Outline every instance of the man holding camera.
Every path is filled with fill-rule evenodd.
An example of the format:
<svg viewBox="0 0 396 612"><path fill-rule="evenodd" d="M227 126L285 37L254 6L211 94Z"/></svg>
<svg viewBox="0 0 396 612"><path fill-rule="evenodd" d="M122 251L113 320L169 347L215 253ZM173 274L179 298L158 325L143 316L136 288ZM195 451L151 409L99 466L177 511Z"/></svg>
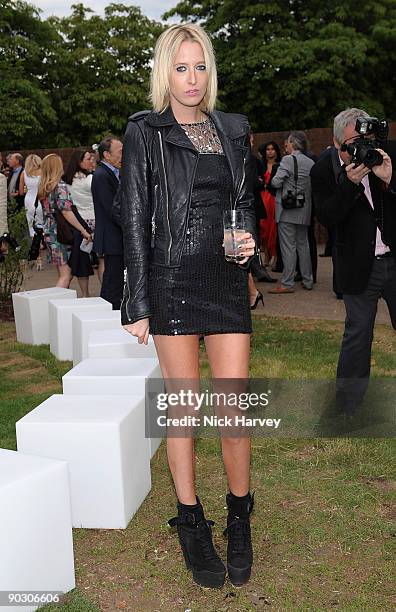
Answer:
<svg viewBox="0 0 396 612"><path fill-rule="evenodd" d="M372 340L378 300L383 296L389 309L392 325L396 330L396 263L394 257L396 253L396 178L391 159L394 155L393 143L384 143L387 137L387 123L370 117L362 109L350 108L339 113L334 120L334 148L329 149L311 170L312 191L319 220L325 225L336 230L336 275L338 284L342 292L346 310L345 328L337 370L337 407L342 412L353 415L362 401L369 382Z"/></svg>
<svg viewBox="0 0 396 612"><path fill-rule="evenodd" d="M268 292L272 294L281 294L294 293L297 253L298 255L303 288L309 290L313 289L313 278L308 236L308 228L311 222L311 194L310 171L315 162L304 154L307 149L307 140L304 132L292 131L286 142L286 150L288 154L284 156L275 175L271 181L271 186L277 189L276 198L275 220L277 224L280 247L284 266L281 283Z"/></svg>

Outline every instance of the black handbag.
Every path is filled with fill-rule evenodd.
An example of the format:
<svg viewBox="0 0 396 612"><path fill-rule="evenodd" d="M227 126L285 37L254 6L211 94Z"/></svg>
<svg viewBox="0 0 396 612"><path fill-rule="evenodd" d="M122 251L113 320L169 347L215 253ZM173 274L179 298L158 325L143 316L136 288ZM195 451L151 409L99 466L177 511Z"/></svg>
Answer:
<svg viewBox="0 0 396 612"><path fill-rule="evenodd" d="M57 241L61 244L71 246L74 244L75 236L76 232L80 236L80 232L69 223L67 221L60 210L55 210L55 217L57 225ZM85 220L81 216L78 211L76 206L73 203L71 210L74 214L77 219L87 232L91 234L91 231Z"/></svg>
<svg viewBox="0 0 396 612"><path fill-rule="evenodd" d="M57 226L56 230L57 234L57 240L60 244L69 246L73 245L74 239L73 227L67 221L60 210L56 210L54 214Z"/></svg>
<svg viewBox="0 0 396 612"><path fill-rule="evenodd" d="M298 167L296 157L295 155L292 155L294 166L294 177L295 187L294 191L288 190L285 196L283 196L281 201L283 209L289 210L294 209L298 209L303 207L305 202L305 194L298 192L297 184L298 178Z"/></svg>

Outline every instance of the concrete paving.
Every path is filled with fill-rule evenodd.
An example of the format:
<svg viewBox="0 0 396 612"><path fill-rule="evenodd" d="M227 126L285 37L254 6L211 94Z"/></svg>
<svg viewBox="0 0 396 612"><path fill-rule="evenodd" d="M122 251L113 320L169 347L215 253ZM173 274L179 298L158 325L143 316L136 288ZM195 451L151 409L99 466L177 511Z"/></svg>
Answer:
<svg viewBox="0 0 396 612"><path fill-rule="evenodd" d="M296 283L295 294L274 295L268 294L268 290L275 285L267 283L258 283L257 287L263 292L265 305L264 309L260 304L253 314L258 315L266 314L276 316L343 321L345 317L345 308L342 300L337 300L332 290L332 265L331 258L319 258L318 265L318 281L313 290L309 291L302 289L300 283ZM37 271L35 265L30 266L26 274L23 290L38 289L57 285L57 269L43 261L42 271ZM390 324L389 314L385 302L380 300L377 317L377 323ZM100 285L96 273L90 280L90 296L98 296L100 292ZM77 290L80 296L78 281L74 278L70 287ZM270 272L272 276L279 279L281 275Z"/></svg>

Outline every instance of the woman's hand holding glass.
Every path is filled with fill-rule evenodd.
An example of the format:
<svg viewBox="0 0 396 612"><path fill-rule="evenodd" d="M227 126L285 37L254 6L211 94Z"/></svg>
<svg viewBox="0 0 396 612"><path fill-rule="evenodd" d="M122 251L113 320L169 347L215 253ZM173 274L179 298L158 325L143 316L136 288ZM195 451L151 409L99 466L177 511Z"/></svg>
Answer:
<svg viewBox="0 0 396 612"><path fill-rule="evenodd" d="M140 320L139 320L134 323L122 326L126 331L132 335L138 338L138 343L148 345L149 329L149 318L145 318Z"/></svg>
<svg viewBox="0 0 396 612"><path fill-rule="evenodd" d="M255 253L255 242L251 233L246 230L246 224L244 212L233 208L225 211L223 215L224 231L224 240L223 245L225 252L225 256L226 260L234 263L243 264Z"/></svg>
<svg viewBox="0 0 396 612"><path fill-rule="evenodd" d="M245 257L237 262L239 265L247 262L249 258L255 254L255 241L253 238L251 233L247 232L243 234L236 237L236 241L241 243L238 248L240 255Z"/></svg>

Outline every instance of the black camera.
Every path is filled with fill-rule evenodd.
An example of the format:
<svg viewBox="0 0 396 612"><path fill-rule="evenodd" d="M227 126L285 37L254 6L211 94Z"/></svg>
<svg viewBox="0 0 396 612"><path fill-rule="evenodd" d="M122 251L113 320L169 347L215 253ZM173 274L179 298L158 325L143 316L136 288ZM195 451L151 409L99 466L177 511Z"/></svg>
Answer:
<svg viewBox="0 0 396 612"><path fill-rule="evenodd" d="M18 252L21 248L21 247L16 240L9 232L5 232L1 237L0 235L0 242L5 242L16 252Z"/></svg>
<svg viewBox="0 0 396 612"><path fill-rule="evenodd" d="M286 195L282 199L282 207L287 210L294 209L302 208L305 203L305 193L296 193L288 189Z"/></svg>
<svg viewBox="0 0 396 612"><path fill-rule="evenodd" d="M387 120L380 120L374 117L359 117L356 121L355 130L360 136L355 139L352 143L344 143L341 147L341 151L347 151L351 156L351 162L357 166L363 163L367 168L371 168L377 165L381 165L383 161L383 156L376 149L381 147L381 142L386 140L389 132L389 126ZM365 138L373 135L375 138Z"/></svg>

